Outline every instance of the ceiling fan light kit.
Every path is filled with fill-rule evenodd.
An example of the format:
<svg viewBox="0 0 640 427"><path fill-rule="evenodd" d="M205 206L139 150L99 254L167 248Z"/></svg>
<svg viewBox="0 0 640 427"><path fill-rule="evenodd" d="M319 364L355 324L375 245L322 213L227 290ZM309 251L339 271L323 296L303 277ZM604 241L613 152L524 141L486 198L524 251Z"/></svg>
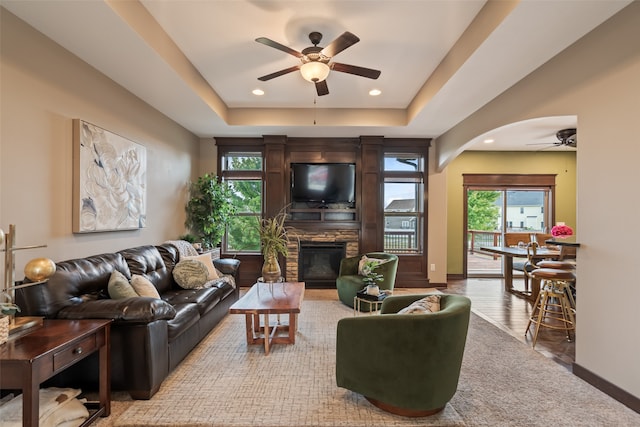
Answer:
<svg viewBox="0 0 640 427"><path fill-rule="evenodd" d="M304 79L315 84L318 96L328 95L329 91L325 81L331 70L360 76L372 79L377 79L381 73L379 70L339 63L331 62L332 57L361 40L349 31L344 33L324 48L318 46L322 38L322 34L318 32L311 32L308 37L313 45L304 49L300 52L265 37L258 37L255 41L282 51L298 58L303 63L257 78L261 81L265 81L299 70Z"/></svg>
<svg viewBox="0 0 640 427"><path fill-rule="evenodd" d="M315 61L317 62L308 62L304 64L300 67L300 72L303 78L308 81L314 83L318 82L323 81L328 77L330 71L330 67L325 63Z"/></svg>

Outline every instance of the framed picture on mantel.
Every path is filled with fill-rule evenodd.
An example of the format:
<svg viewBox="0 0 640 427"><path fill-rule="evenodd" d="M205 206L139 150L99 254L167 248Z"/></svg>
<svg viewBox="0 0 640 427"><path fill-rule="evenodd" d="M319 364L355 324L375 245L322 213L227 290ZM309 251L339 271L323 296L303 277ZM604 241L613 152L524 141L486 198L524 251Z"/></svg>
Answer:
<svg viewBox="0 0 640 427"><path fill-rule="evenodd" d="M73 233L83 233L143 229L146 221L146 151L145 147L116 134L80 119L73 119Z"/></svg>

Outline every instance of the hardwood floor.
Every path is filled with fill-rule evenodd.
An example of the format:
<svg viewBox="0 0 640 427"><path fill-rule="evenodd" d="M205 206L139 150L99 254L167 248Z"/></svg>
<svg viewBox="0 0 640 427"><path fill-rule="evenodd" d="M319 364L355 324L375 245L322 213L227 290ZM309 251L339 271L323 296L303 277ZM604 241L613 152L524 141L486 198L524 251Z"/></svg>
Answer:
<svg viewBox="0 0 640 427"><path fill-rule="evenodd" d="M472 308L473 312L505 331L517 339L531 346L532 340L532 331L525 336L525 331L532 309L532 304L520 297L505 291L503 280L494 278L471 278L464 280L449 281L447 288L438 288L444 293L467 295L472 301ZM563 331L541 328L538 337L535 350L558 363L570 371L575 360L575 337L572 333L573 340L569 343Z"/></svg>

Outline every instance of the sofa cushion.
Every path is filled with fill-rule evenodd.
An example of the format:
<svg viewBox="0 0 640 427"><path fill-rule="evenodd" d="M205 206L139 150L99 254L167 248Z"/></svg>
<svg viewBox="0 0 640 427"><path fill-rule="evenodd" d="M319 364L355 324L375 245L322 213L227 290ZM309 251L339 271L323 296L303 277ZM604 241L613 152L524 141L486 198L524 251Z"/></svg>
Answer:
<svg viewBox="0 0 640 427"><path fill-rule="evenodd" d="M57 318L64 319L85 319L89 318L112 319L116 322L141 323L149 323L158 320L166 320L173 319L176 313L174 307L166 301L147 297L135 297L137 298L116 299L104 299L85 302L65 307L58 312Z"/></svg>
<svg viewBox="0 0 640 427"><path fill-rule="evenodd" d="M208 281L209 273L207 268L201 261L193 259L183 259L174 268L172 274L177 284L184 289L195 289L204 287L205 283Z"/></svg>
<svg viewBox="0 0 640 427"><path fill-rule="evenodd" d="M417 314L434 313L440 311L440 295L430 295L425 297L414 302L408 306L400 310L397 314Z"/></svg>
<svg viewBox="0 0 640 427"><path fill-rule="evenodd" d="M157 290L151 281L144 276L136 274L133 274L130 282L131 285L139 296L143 296L155 298L161 298Z"/></svg>
<svg viewBox="0 0 640 427"><path fill-rule="evenodd" d="M171 274L171 269L165 265L165 259L161 254L158 247L150 245L146 245L119 251L125 259L130 271L131 275L136 274L143 275L151 281L158 290L160 294L166 289L170 289L173 284L173 278Z"/></svg>
<svg viewBox="0 0 640 427"><path fill-rule="evenodd" d="M181 304L194 304L197 306L198 310L201 315L212 309L225 295L223 291L214 287L215 288L184 289L166 292L162 296L163 300L174 306L177 306Z"/></svg>
<svg viewBox="0 0 640 427"><path fill-rule="evenodd" d="M113 299L121 299L135 297L139 296L131 285L129 281L123 274L116 270L114 270L111 274L108 284L108 290L109 296Z"/></svg>
<svg viewBox="0 0 640 427"><path fill-rule="evenodd" d="M216 268L215 268L210 254L206 253L201 255L193 256L187 256L181 257L181 261L184 260L196 260L202 262L206 267L208 271L208 280L213 280L219 278Z"/></svg>
<svg viewBox="0 0 640 427"><path fill-rule="evenodd" d="M162 294L162 299L172 305L176 305L186 303L192 303L196 304L201 315L205 314L221 301L234 291L235 287L228 283L224 277L213 281L207 282L204 288L196 289L184 289L169 291Z"/></svg>
<svg viewBox="0 0 640 427"><path fill-rule="evenodd" d="M200 315L196 304L191 303L175 304L173 306L176 312L175 318L167 321L168 337L170 343L177 337L196 324L200 320Z"/></svg>
<svg viewBox="0 0 640 427"><path fill-rule="evenodd" d="M41 316L48 318L55 318L59 310L67 306L82 303L84 295L95 295L94 300L98 294L107 294L108 283L112 272L116 270L121 271L126 278L131 276L125 260L119 253L109 253L91 256L85 258L56 262L56 272L49 278L46 286L32 286L16 290L17 303L22 309L24 315Z"/></svg>
<svg viewBox="0 0 640 427"><path fill-rule="evenodd" d="M379 265L388 261L385 259L381 259L370 257L363 255L360 260L358 264L358 275L362 276L366 276L370 273Z"/></svg>

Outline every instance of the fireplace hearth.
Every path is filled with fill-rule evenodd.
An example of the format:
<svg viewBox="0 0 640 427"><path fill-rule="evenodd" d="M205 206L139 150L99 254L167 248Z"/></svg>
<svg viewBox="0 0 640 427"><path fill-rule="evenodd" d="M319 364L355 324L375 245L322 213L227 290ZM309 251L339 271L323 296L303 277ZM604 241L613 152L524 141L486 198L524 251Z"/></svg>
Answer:
<svg viewBox="0 0 640 427"><path fill-rule="evenodd" d="M336 279L338 276L341 259L345 258L346 252L346 242L308 242L300 242L298 260L298 277L299 281L305 282L307 288L334 288Z"/></svg>

